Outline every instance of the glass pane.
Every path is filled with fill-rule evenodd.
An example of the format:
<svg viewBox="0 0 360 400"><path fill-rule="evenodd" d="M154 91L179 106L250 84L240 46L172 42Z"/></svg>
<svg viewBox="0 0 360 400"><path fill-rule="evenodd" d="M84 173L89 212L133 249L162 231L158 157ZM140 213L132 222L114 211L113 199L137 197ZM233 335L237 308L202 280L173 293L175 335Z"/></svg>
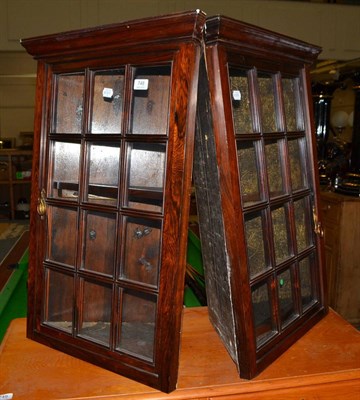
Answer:
<svg viewBox="0 0 360 400"><path fill-rule="evenodd" d="M123 70L111 70L109 71L104 71L96 72L94 76L94 84L92 104L91 133L121 133L122 111L123 106L124 74Z"/></svg>
<svg viewBox="0 0 360 400"><path fill-rule="evenodd" d="M136 143L130 143L128 146L127 156L128 164L127 172L128 176L127 182L126 205L133 208L161 212L163 203L163 193L165 170L166 148L166 144Z"/></svg>
<svg viewBox="0 0 360 400"><path fill-rule="evenodd" d="M304 250L310 246L310 235L311 223L309 219L309 214L307 219L306 216L309 209L308 203L305 199L301 199L294 202L294 209L295 221L296 233L297 249L299 253Z"/></svg>
<svg viewBox="0 0 360 400"><path fill-rule="evenodd" d="M246 243L248 262L250 277L251 278L265 271L269 268L267 261L265 257L265 243L263 233L264 235L264 224L262 220L262 213L258 213L250 216L246 216L245 223L245 227Z"/></svg>
<svg viewBox="0 0 360 400"><path fill-rule="evenodd" d="M287 220L286 215L285 207L278 207L280 208L273 209L271 213L272 217L273 231L273 235L275 250L275 256L276 264L278 264L290 257L291 254L290 249L289 229Z"/></svg>
<svg viewBox="0 0 360 400"><path fill-rule="evenodd" d="M80 144L76 143L60 142L53 142L52 151L53 167L53 171L51 183L51 190L50 197L52 197L73 200L78 198L79 192L79 172L80 150Z"/></svg>
<svg viewBox="0 0 360 400"><path fill-rule="evenodd" d="M52 206L48 206L47 218L48 230L48 259L55 262L65 264L68 266L75 267L76 259L77 235L78 235L77 228L77 211L74 209L63 208Z"/></svg>
<svg viewBox="0 0 360 400"><path fill-rule="evenodd" d="M93 203L111 205L116 205L117 203L119 179L119 163L120 151L119 144L113 143L102 143L100 144L90 144L88 148L89 172L89 176L88 191L86 195L86 200Z"/></svg>
<svg viewBox="0 0 360 400"><path fill-rule="evenodd" d="M122 277L130 280L157 286L158 281L160 254L161 232L161 222L153 220L136 218L127 218L125 224L126 224L125 231L126 238L125 243L123 266Z"/></svg>
<svg viewBox="0 0 360 400"><path fill-rule="evenodd" d="M313 304L315 300L311 270L311 266L313 263L313 258L307 257L299 262L300 285L301 297L302 305L304 310Z"/></svg>
<svg viewBox="0 0 360 400"><path fill-rule="evenodd" d="M131 132L134 134L167 134L171 75L171 66L159 66L157 67L134 68L133 91L131 122Z"/></svg>
<svg viewBox="0 0 360 400"><path fill-rule="evenodd" d="M100 213L94 212L86 212L85 217L83 252L83 257L82 268L88 270L108 275L113 275L115 260L116 232L116 216L113 214Z"/></svg>
<svg viewBox="0 0 360 400"><path fill-rule="evenodd" d="M253 289L252 290L252 300L254 317L255 331L256 336L257 346L259 346L275 334L275 329L272 317L270 301L269 296L268 285L269 284L265 283Z"/></svg>
<svg viewBox="0 0 360 400"><path fill-rule="evenodd" d="M285 194L285 189L283 173L281 162L282 158L282 141L267 141L265 145L266 163L269 187L270 195L271 198L281 195Z"/></svg>
<svg viewBox="0 0 360 400"><path fill-rule="evenodd" d="M82 305L80 310L79 325L79 335L102 344L109 346L110 334L111 308L112 294L111 286L109 287L83 280L82 283Z"/></svg>
<svg viewBox="0 0 360 400"><path fill-rule="evenodd" d="M288 140L288 147L290 164L291 182L292 190L294 191L308 187L307 186L305 165L301 150L301 143L304 139L295 139L293 140Z"/></svg>
<svg viewBox="0 0 360 400"><path fill-rule="evenodd" d="M124 290L122 298L121 325L119 341L118 346L118 350L132 354L132 355L147 359L152 361L154 353L155 322L156 316L156 297L150 294L137 292L125 291Z"/></svg>
<svg viewBox="0 0 360 400"><path fill-rule="evenodd" d="M54 121L54 132L59 133L81 133L82 127L83 103L84 81L84 74L65 74L57 76L57 83L55 100Z"/></svg>
<svg viewBox="0 0 360 400"><path fill-rule="evenodd" d="M295 308L293 294L293 290L292 279L290 269L288 269L280 273L277 277L277 281L279 304L279 309L282 328L292 319L296 316L295 312Z"/></svg>
<svg viewBox="0 0 360 400"><path fill-rule="evenodd" d="M232 107L234 128L235 134L248 133L253 132L253 128L251 111L250 104L250 96L248 82L247 71L230 70L230 87Z"/></svg>
<svg viewBox="0 0 360 400"><path fill-rule="evenodd" d="M282 81L283 94L286 125L287 131L296 131L304 129L301 109L299 99L299 82L298 78L283 78Z"/></svg>
<svg viewBox="0 0 360 400"><path fill-rule="evenodd" d="M59 272L48 269L45 270L45 284L44 315L43 322L56 328L71 333L73 325L73 313L74 291L74 283L73 276L64 274Z"/></svg>
<svg viewBox="0 0 360 400"><path fill-rule="evenodd" d="M237 141L237 155L239 168L240 178L240 184L243 206L247 206L259 201L262 199L262 194L260 190L260 185L259 170L257 162L256 142L243 142Z"/></svg>
<svg viewBox="0 0 360 400"><path fill-rule="evenodd" d="M262 132L274 132L278 130L277 124L276 111L276 102L275 98L276 94L275 87L275 78L273 75L263 74L259 74L258 79L259 93L260 95L261 111Z"/></svg>

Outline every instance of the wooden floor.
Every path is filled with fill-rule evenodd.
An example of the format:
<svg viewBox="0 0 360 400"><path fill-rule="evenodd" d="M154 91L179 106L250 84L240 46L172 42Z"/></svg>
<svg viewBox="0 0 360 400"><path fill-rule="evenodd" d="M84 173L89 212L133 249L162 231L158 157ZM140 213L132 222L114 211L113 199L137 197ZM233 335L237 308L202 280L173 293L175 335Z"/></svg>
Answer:
<svg viewBox="0 0 360 400"><path fill-rule="evenodd" d="M108 400L183 399L212 400L217 399L270 400L360 400L360 333L338 315L332 311L303 337L261 374L251 381L240 379L235 366L209 322L206 307L184 309L179 378L177 390L168 395L113 373L24 338L26 319L14 320L0 348L0 393L13 393L16 400L89 399Z"/></svg>

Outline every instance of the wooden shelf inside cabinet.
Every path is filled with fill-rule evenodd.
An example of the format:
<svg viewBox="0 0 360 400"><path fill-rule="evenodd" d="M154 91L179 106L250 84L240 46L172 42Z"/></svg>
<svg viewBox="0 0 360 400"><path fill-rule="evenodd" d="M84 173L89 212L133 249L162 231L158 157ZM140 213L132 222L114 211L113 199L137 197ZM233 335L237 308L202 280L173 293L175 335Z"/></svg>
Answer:
<svg viewBox="0 0 360 400"><path fill-rule="evenodd" d="M29 214L28 205L30 202L31 176L32 156L32 150L2 149L0 152L0 217L13 219L18 218L28 218ZM18 206L18 202L22 203L20 208Z"/></svg>

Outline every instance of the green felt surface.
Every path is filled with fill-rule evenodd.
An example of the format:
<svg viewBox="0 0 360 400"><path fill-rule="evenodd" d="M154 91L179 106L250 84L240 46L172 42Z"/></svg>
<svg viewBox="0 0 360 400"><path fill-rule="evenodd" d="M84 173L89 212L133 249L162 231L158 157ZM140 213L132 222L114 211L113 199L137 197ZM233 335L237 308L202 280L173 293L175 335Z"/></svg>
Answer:
<svg viewBox="0 0 360 400"><path fill-rule="evenodd" d="M26 317L27 313L27 280L28 258L28 250L26 250L19 262L19 266L11 275L8 281L0 293L0 342L1 342L11 321L16 318Z"/></svg>
<svg viewBox="0 0 360 400"><path fill-rule="evenodd" d="M188 232L187 263L189 264L202 276L204 275L203 262L202 263L201 245L200 240L190 229ZM201 302L194 291L189 287L185 286L184 293L184 305L187 307L195 307L202 306ZM204 287L203 283L198 281L197 283L201 286Z"/></svg>

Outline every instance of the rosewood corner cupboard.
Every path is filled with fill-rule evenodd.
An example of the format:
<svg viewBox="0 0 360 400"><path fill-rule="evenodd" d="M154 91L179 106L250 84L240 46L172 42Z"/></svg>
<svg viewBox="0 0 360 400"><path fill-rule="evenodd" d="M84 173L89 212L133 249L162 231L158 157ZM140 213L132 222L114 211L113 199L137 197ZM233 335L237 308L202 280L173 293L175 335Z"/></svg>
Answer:
<svg viewBox="0 0 360 400"><path fill-rule="evenodd" d="M33 183L28 335L34 339L165 391L170 391L176 387L183 295L189 202L195 122L198 68L204 16L201 12L183 14L150 19L26 40L21 43L38 61L38 80L36 96L35 127L36 132L34 178Z"/></svg>
<svg viewBox="0 0 360 400"><path fill-rule="evenodd" d="M324 315L326 309L317 196L309 97L308 67L318 54L319 48L223 17L206 18L201 11L193 11L23 40L22 44L38 62L30 241L28 337L166 392L176 389L186 257L188 219L195 136L196 142L194 174L211 320L239 369L240 376L251 379Z"/></svg>
<svg viewBox="0 0 360 400"><path fill-rule="evenodd" d="M202 241L202 252L206 269L207 294L210 318L244 379L254 377L327 313L327 305L323 256L323 234L318 215L319 206L317 170L315 160L311 94L309 82L309 67L319 54L319 48L227 18L207 18L205 39L206 66L201 62L199 80L198 117L194 163L194 176ZM210 93L208 97L199 93Z"/></svg>

